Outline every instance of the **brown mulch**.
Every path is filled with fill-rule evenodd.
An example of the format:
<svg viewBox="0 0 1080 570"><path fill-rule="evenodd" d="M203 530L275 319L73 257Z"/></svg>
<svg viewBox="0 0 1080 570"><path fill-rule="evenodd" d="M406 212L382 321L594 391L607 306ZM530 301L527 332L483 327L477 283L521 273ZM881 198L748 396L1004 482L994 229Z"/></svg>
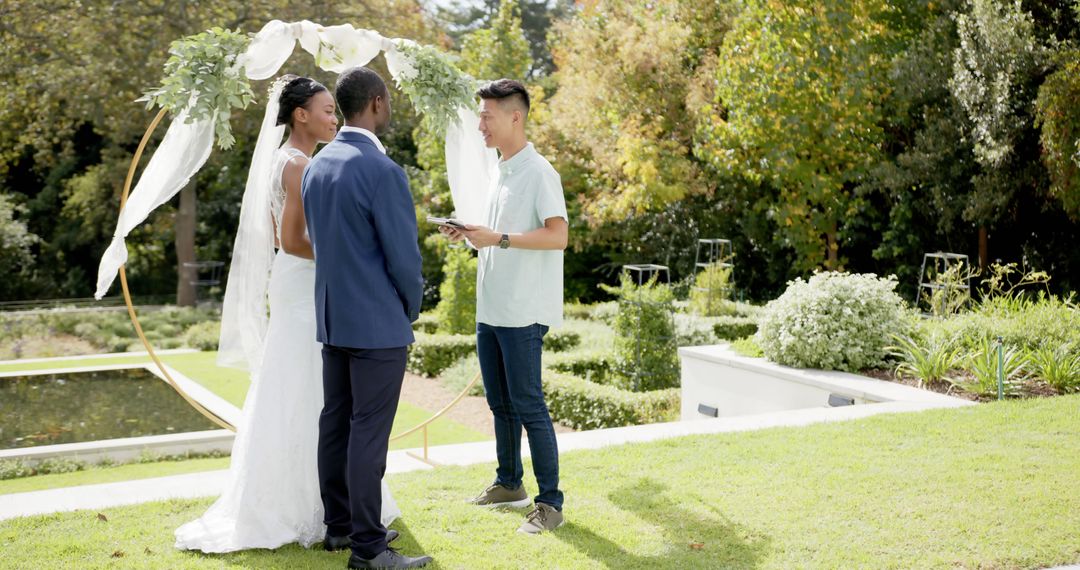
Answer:
<svg viewBox="0 0 1080 570"><path fill-rule="evenodd" d="M407 373L405 377L401 395L403 401L434 413L440 410L458 394L446 389L438 380ZM485 398L467 395L446 413L447 417L478 432L494 437L494 433L492 416ZM571 428L555 423L554 426L557 433L573 432Z"/></svg>
<svg viewBox="0 0 1080 570"><path fill-rule="evenodd" d="M892 369L869 369L858 372L859 374L880 380L894 382L976 402L996 401L996 396L984 396L970 392L946 382L938 382L930 385L920 386L918 379L907 377L898 377ZM1059 391L1042 381L1035 379L1024 379L1020 385L1020 397L1047 397L1060 395ZM962 376L969 373L955 370L954 375Z"/></svg>

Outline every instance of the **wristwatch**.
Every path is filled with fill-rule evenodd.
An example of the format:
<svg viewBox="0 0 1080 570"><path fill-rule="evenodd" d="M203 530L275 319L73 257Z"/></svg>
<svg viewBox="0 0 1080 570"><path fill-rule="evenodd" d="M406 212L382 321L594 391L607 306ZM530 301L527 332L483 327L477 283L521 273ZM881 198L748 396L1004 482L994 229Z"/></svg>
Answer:
<svg viewBox="0 0 1080 570"><path fill-rule="evenodd" d="M499 244L500 249L508 249L510 245L509 235L504 233L501 237Z"/></svg>

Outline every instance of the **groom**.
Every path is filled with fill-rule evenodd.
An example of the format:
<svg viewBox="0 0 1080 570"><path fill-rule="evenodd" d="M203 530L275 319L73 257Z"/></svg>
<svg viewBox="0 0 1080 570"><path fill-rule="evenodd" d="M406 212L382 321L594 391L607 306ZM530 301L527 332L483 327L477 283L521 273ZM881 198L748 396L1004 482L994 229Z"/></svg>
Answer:
<svg viewBox="0 0 1080 570"><path fill-rule="evenodd" d="M385 472L389 438L406 368L407 346L414 342L411 324L419 316L423 287L414 208L404 170L387 156L377 135L389 127L391 113L388 89L379 75L364 67L355 67L340 74L335 95L345 123L334 140L320 151L306 169L301 182L304 210L315 259L315 298L317 317L317 340L322 343L324 402L319 424L318 468L327 529L325 548L333 550L351 546L348 568L416 568L431 562L431 557L409 558L387 546L398 535L381 524L381 481Z"/></svg>

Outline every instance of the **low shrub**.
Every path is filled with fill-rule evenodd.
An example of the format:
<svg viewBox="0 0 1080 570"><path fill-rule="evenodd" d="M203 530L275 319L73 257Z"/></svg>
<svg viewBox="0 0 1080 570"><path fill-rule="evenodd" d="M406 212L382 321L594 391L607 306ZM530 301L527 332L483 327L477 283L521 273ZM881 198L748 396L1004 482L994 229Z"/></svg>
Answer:
<svg viewBox="0 0 1080 570"><path fill-rule="evenodd" d="M737 339L731 342L731 348L739 355L751 358L764 358L764 353L760 346L757 344L753 336L748 336L748 337Z"/></svg>
<svg viewBox="0 0 1080 570"><path fill-rule="evenodd" d="M129 346L133 343L131 338L116 336L112 336L107 341L104 348L110 352L127 352Z"/></svg>
<svg viewBox="0 0 1080 570"><path fill-rule="evenodd" d="M437 333L438 327L438 318L432 313L422 313L416 321L412 325L414 330L429 334L433 334Z"/></svg>
<svg viewBox="0 0 1080 570"><path fill-rule="evenodd" d="M554 330L549 332L544 336L543 343L544 350L554 352L565 352L573 349L580 345L581 341L581 335L573 331L565 330Z"/></svg>
<svg viewBox="0 0 1080 570"><path fill-rule="evenodd" d="M906 332L906 315L903 301L894 291L897 284L894 278L883 279L871 274L853 274L830 272L816 274L808 280L798 279L790 282L786 291L778 298L767 305L758 323L757 341L767 358L780 364L804 368L834 369L853 372L884 365L887 347L893 334Z"/></svg>
<svg viewBox="0 0 1080 570"><path fill-rule="evenodd" d="M732 266L716 263L708 266L696 275L690 293L690 307L693 312L700 315L713 317L735 314L736 310L735 305L729 301L732 288L731 280Z"/></svg>
<svg viewBox="0 0 1080 570"><path fill-rule="evenodd" d="M476 299L477 259L470 248L447 248L443 270L445 278L439 288L440 300L434 311L438 332L445 334L470 334L476 332Z"/></svg>
<svg viewBox="0 0 1080 570"><path fill-rule="evenodd" d="M184 335L184 342L186 346L200 350L207 351L217 350L220 333L220 322L216 321L206 321L189 326Z"/></svg>
<svg viewBox="0 0 1080 570"><path fill-rule="evenodd" d="M677 352L678 342L674 319L674 293L669 285L657 283L655 279L641 285L634 284L629 275L624 273L619 286L605 288L619 297L618 312L613 326L615 333L614 347L619 375L625 380L624 387L642 392L678 386L680 379L680 365Z"/></svg>
<svg viewBox="0 0 1080 570"><path fill-rule="evenodd" d="M997 297L985 300L973 311L952 319L960 322L969 346L975 348L984 340L991 340L1000 335L1007 344L1025 349L1033 349L1046 345L1080 344L1080 309L1069 300L1052 296L1040 295L1034 298L1020 297L1015 298Z"/></svg>
<svg viewBox="0 0 1080 570"><path fill-rule="evenodd" d="M906 376L917 379L920 387L939 383L945 381L955 384L956 380L950 377L950 372L961 363L961 350L953 339L937 334L925 339L917 339L907 335L894 335L894 345L887 347L889 355L899 360L894 372L900 377Z"/></svg>
<svg viewBox="0 0 1080 570"><path fill-rule="evenodd" d="M744 338L755 334L758 329L758 325L755 319L748 317L730 316L721 317L713 326L713 333L717 339L732 341Z"/></svg>
<svg viewBox="0 0 1080 570"><path fill-rule="evenodd" d="M138 341L135 330L126 311L114 309L90 310L75 310L71 308L60 308L32 314L15 316L5 320L4 327L0 327L0 344L34 338L50 338L59 339L69 335L91 344L94 348L83 353L104 351L117 352L126 351L131 344ZM174 348L181 345L184 332L196 324L219 321L220 317L218 310L183 307L165 307L160 309L139 310L139 320L144 332L157 348ZM46 356L35 352L33 356Z"/></svg>
<svg viewBox="0 0 1080 570"><path fill-rule="evenodd" d="M566 303L564 306L564 317L567 319L573 319L588 320L592 318L592 313L594 309L595 305L584 304L576 302L571 303Z"/></svg>
<svg viewBox="0 0 1080 570"><path fill-rule="evenodd" d="M451 366L440 373L439 378L443 386L456 394L463 390L480 372L480 365L475 353L459 359ZM467 395L478 396L483 396L485 392L482 379L475 383Z"/></svg>
<svg viewBox="0 0 1080 570"><path fill-rule="evenodd" d="M680 401L678 389L673 388L646 392L632 392L549 371L545 373L543 387L547 403L553 419L562 424L579 430L598 429L675 420L678 413Z"/></svg>
<svg viewBox="0 0 1080 570"><path fill-rule="evenodd" d="M8 459L6 460L0 460L0 480L6 480L30 476L35 474L35 470L25 462L21 460Z"/></svg>
<svg viewBox="0 0 1080 570"><path fill-rule="evenodd" d="M611 379L611 373L615 365L614 358L610 353L597 351L589 351L570 354L558 354L545 357L545 367L553 371L585 379L600 384L608 384Z"/></svg>
<svg viewBox="0 0 1080 570"><path fill-rule="evenodd" d="M978 348L967 355L964 361L964 369L970 373L970 378L961 379L959 384L968 391L983 396L995 396L998 392L998 374L999 360L997 343L984 338ZM1016 346L1003 345L1001 358L1003 382L1003 395L1012 396L1019 394L1020 382L1025 372L1025 364L1023 353Z"/></svg>
<svg viewBox="0 0 1080 570"><path fill-rule="evenodd" d="M605 302L594 305L591 312L590 320L598 321L610 325L614 324L618 310L618 302Z"/></svg>
<svg viewBox="0 0 1080 570"><path fill-rule="evenodd" d="M407 369L412 373L428 377L435 377L464 357L476 353L476 335L451 335L416 333L416 342L410 347L407 364Z"/></svg>
<svg viewBox="0 0 1080 570"><path fill-rule="evenodd" d="M569 352L590 351L603 351L612 352L614 348L614 336L610 327L604 323L599 321L574 319L566 319L562 328L556 330L560 332L571 332L580 337L580 342Z"/></svg>
<svg viewBox="0 0 1080 570"><path fill-rule="evenodd" d="M87 462L68 458L50 458L41 461L32 466L21 460L0 460L0 480L12 479L40 475L81 471L87 468Z"/></svg>
<svg viewBox="0 0 1080 570"><path fill-rule="evenodd" d="M677 346L699 346L715 344L716 338L711 327L716 318L710 317L703 317L688 313L675 312L674 318Z"/></svg>
<svg viewBox="0 0 1080 570"><path fill-rule="evenodd" d="M1026 355L1029 371L1037 377L1061 392L1080 392L1080 352L1074 352L1071 345L1066 344L1057 346L1045 346L1028 351Z"/></svg>

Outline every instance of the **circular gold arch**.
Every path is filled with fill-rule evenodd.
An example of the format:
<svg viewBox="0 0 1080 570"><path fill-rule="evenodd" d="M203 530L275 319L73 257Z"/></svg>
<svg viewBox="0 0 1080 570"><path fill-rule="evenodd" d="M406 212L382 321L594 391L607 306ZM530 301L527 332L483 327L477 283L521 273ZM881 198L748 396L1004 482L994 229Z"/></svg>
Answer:
<svg viewBox="0 0 1080 570"><path fill-rule="evenodd" d="M223 428L235 432L237 427L206 408L196 401L179 386L158 356L143 331L133 304L125 271L126 263L119 267L119 274L123 296L128 312L138 336L151 358L169 385L194 408L211 421ZM120 202L120 213L125 208L136 169L147 144L152 134L167 113L167 109L162 108L151 122L144 134L131 161L122 191ZM458 395L446 406L416 426L390 438L390 442L395 441L422 430L424 435L424 452L422 460L430 462L427 457L428 445L427 430L428 426L462 400L481 377L479 372Z"/></svg>

